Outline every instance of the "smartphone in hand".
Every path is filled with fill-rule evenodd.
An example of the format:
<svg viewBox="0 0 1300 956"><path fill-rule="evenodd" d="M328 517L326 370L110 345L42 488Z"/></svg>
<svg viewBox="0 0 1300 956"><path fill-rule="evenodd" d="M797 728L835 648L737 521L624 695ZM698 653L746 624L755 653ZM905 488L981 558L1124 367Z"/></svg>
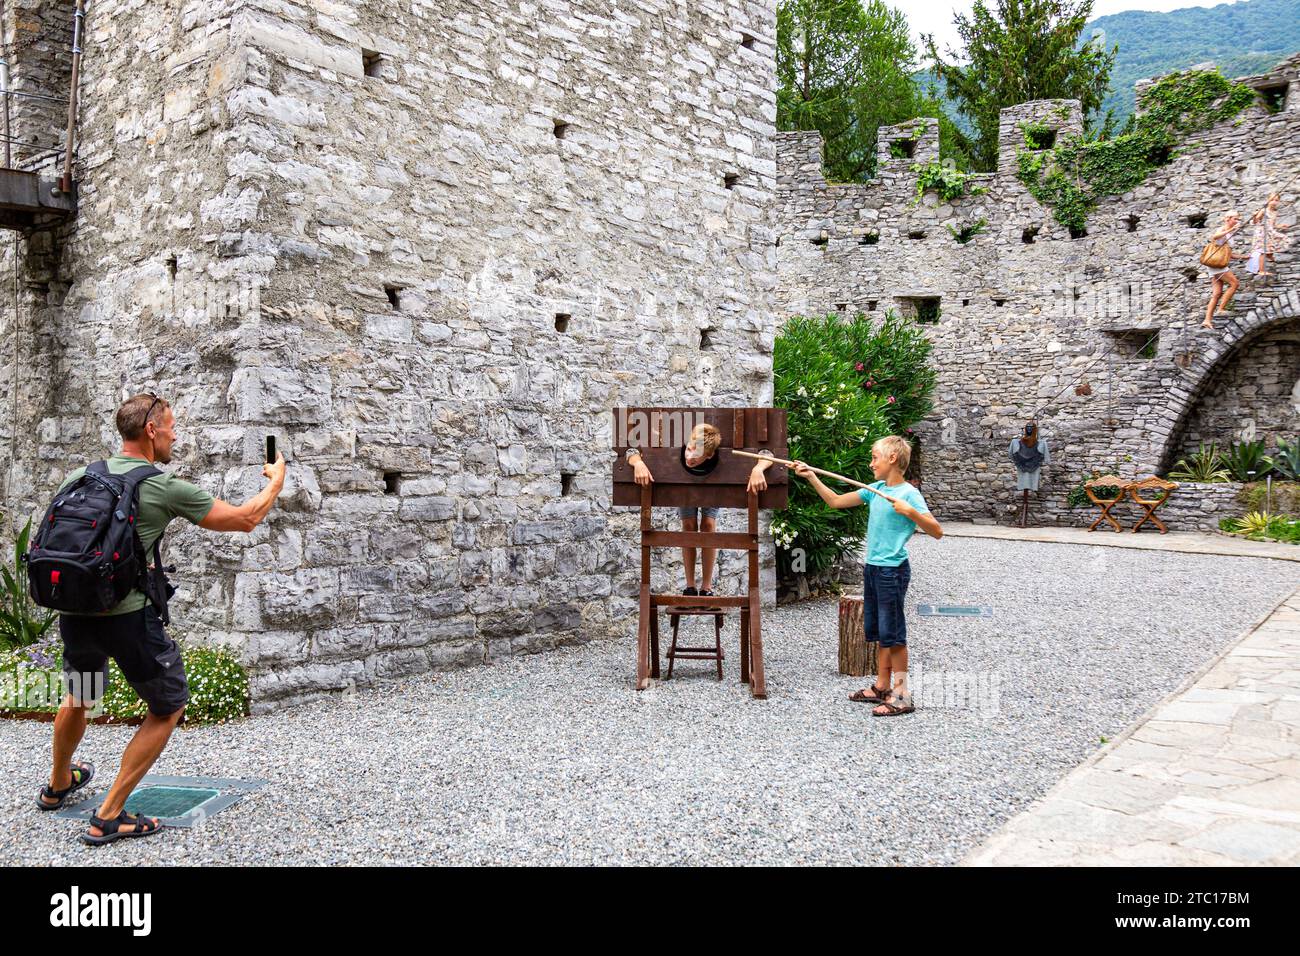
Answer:
<svg viewBox="0 0 1300 956"><path fill-rule="evenodd" d="M276 447L276 441L275 436L271 435L266 437L266 464L274 464L277 458Z"/></svg>

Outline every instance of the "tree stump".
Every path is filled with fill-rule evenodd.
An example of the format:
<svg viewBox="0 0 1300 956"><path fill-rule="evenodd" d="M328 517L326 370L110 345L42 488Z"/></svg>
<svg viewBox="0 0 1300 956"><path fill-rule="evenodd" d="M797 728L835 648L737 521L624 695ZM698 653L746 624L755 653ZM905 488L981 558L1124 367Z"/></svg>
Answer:
<svg viewBox="0 0 1300 956"><path fill-rule="evenodd" d="M877 671L877 643L866 644L863 621L863 597L847 595L840 598L839 609L839 670L841 674L857 676L875 675Z"/></svg>

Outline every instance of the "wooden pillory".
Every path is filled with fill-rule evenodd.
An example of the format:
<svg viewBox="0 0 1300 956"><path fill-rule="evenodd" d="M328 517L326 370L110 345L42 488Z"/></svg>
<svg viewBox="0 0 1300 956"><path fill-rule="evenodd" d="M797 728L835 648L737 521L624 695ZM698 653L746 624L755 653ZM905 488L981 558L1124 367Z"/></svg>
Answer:
<svg viewBox="0 0 1300 956"><path fill-rule="evenodd" d="M614 417L613 505L640 506L641 568L638 635L637 690L646 689L651 678L659 679L658 608L697 607L705 602L711 608L740 608L741 681L750 684L754 698L766 698L760 609L758 510L785 508L788 497L787 467L776 463L766 471L767 489L755 496L746 489L754 461L730 453L730 449L767 450L778 458L788 454L786 412L782 409L756 408L615 408ZM748 552L748 584L746 595L701 598L679 594L660 594L651 592L651 556L653 548L713 548ZM688 507L746 508L748 516L747 532L655 531L651 522L652 507ZM706 475L691 474L684 466L683 453L693 427L705 423L714 425L722 435L716 466ZM647 486L638 486L624 452L630 447L637 448L655 480Z"/></svg>

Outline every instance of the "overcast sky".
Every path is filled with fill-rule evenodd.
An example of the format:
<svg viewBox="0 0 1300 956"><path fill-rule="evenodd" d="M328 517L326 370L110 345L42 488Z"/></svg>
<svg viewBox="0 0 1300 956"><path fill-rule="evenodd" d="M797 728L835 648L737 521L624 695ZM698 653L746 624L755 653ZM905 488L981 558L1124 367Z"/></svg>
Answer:
<svg viewBox="0 0 1300 956"><path fill-rule="evenodd" d="M902 10L908 18L914 40L921 51L919 35L923 33L933 33L940 51L945 51L948 46L955 46L958 38L952 23L954 12L969 13L974 0L885 0L891 5ZM1207 7L1219 5L1223 0L1096 0L1093 7L1093 18L1130 10L1142 10L1163 12L1191 7ZM993 0L986 0L989 6L993 6Z"/></svg>

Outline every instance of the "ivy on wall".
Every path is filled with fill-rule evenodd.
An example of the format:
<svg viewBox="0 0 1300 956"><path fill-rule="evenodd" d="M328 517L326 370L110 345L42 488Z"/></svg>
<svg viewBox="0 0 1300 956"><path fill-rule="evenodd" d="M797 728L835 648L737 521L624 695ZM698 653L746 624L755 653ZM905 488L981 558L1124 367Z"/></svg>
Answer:
<svg viewBox="0 0 1300 956"><path fill-rule="evenodd" d="M1126 132L1107 140L1085 140L1081 135L1072 136L1048 149L1037 148L1050 130L1045 124L1021 123L1025 148L1017 152L1018 176L1038 202L1052 209L1056 220L1073 231L1084 230L1088 216L1103 197L1123 193L1139 185L1155 169L1171 161L1175 148L1191 135L1235 116L1257 99L1253 88L1229 81L1217 69L1189 71L1167 75L1141 92L1139 102L1143 111Z"/></svg>
<svg viewBox="0 0 1300 956"><path fill-rule="evenodd" d="M967 194L975 195L986 191L983 187L971 187L972 174L960 171L952 162L941 162L936 160L928 164L912 164L911 169L917 176L915 205L927 190L935 190L943 202L951 202Z"/></svg>

